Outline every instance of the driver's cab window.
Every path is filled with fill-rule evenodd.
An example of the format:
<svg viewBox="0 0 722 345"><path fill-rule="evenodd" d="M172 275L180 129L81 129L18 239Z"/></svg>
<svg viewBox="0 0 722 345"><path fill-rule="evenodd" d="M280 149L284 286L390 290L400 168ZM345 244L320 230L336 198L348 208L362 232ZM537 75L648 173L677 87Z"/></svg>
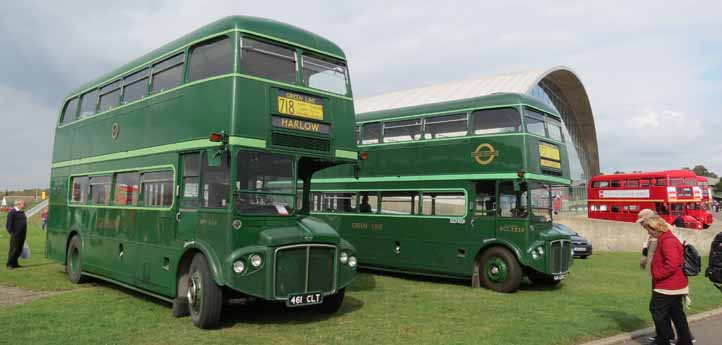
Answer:
<svg viewBox="0 0 722 345"><path fill-rule="evenodd" d="M518 190L515 190L513 182L509 181L510 182L503 182L499 184L499 195L498 200L499 214L501 217L518 218L526 218L528 214L526 205L527 195L525 184L520 184Z"/></svg>
<svg viewBox="0 0 722 345"><path fill-rule="evenodd" d="M475 213L476 216L494 216L496 213L496 188L495 181L483 181L476 184Z"/></svg>
<svg viewBox="0 0 722 345"><path fill-rule="evenodd" d="M207 208L223 208L227 207L230 193L230 188L229 179L230 175L229 156L227 152L219 153L205 153L202 175L203 184L202 195L202 207Z"/></svg>

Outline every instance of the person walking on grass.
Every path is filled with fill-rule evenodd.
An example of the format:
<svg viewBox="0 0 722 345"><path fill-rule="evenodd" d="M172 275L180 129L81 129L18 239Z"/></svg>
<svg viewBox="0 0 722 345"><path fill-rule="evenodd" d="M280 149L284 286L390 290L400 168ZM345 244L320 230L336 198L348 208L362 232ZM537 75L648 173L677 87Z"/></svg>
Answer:
<svg viewBox="0 0 722 345"><path fill-rule="evenodd" d="M652 285L653 291L649 307L655 325L656 335L653 344L662 345L669 345L674 335L670 320L674 325L677 332L677 345L692 345L692 338L684 309L684 301L689 293L688 280L683 271L684 250L682 244L672 232L665 220L657 215L653 215L645 218L640 224L644 227L650 237L657 239L657 244L651 260L650 270L652 275Z"/></svg>
<svg viewBox="0 0 722 345"><path fill-rule="evenodd" d="M24 200L17 200L14 207L9 211L6 222L6 230L11 234L9 248L8 259L6 265L9 270L19 268L18 259L21 256L26 238L27 230L27 220L24 212L25 204Z"/></svg>

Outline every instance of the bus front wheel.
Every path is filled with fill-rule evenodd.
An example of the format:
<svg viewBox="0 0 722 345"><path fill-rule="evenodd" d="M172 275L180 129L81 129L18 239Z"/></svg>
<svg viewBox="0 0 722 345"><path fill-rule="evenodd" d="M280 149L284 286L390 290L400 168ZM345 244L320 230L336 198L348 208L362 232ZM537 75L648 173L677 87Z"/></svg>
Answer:
<svg viewBox="0 0 722 345"><path fill-rule="evenodd" d="M521 268L515 256L508 250L502 247L492 247L485 251L479 259L478 266L481 284L489 289L500 292L513 292L517 290L520 284L522 277Z"/></svg>
<svg viewBox="0 0 722 345"><path fill-rule="evenodd" d="M69 279L71 283L78 284L85 282L85 278L82 274L82 269L81 250L82 246L81 241L78 236L73 236L68 245L67 252L66 266L66 270Z"/></svg>
<svg viewBox="0 0 722 345"><path fill-rule="evenodd" d="M195 326L204 329L212 328L217 326L220 319L222 307L222 292L220 288L213 280L207 260L203 254L198 253L194 257L191 263L187 280L188 287L187 292L188 305L192 321Z"/></svg>

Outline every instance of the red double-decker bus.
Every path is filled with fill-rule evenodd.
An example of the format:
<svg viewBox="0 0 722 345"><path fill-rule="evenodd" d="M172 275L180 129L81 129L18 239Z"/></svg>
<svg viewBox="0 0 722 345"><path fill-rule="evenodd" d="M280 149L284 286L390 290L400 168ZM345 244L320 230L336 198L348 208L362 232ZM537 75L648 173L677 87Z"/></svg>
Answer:
<svg viewBox="0 0 722 345"><path fill-rule="evenodd" d="M690 170L669 170L656 172L604 175L593 177L588 185L588 214L590 218L632 222L636 221L638 212L642 209L648 208L654 210L668 222L679 227L698 229L708 228L713 223L713 218L708 209L708 205L704 201L704 191L699 185L699 178Z"/></svg>

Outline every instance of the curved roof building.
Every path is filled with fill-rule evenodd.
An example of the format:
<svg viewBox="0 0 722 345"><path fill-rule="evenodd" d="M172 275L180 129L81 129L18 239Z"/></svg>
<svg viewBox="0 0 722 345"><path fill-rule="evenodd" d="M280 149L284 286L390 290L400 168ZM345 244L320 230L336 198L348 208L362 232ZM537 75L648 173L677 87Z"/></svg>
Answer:
<svg viewBox="0 0 722 345"><path fill-rule="evenodd" d="M562 117L566 131L565 136L571 139L572 145L568 145L571 164L571 176L574 181L585 181L589 178L600 173L596 132L591 105L585 89L579 78L571 69L562 66L544 70L538 70L516 73L511 73L473 79L445 83L358 99L354 102L356 113L363 113L478 97L501 92L508 92L529 94L556 108Z"/></svg>

